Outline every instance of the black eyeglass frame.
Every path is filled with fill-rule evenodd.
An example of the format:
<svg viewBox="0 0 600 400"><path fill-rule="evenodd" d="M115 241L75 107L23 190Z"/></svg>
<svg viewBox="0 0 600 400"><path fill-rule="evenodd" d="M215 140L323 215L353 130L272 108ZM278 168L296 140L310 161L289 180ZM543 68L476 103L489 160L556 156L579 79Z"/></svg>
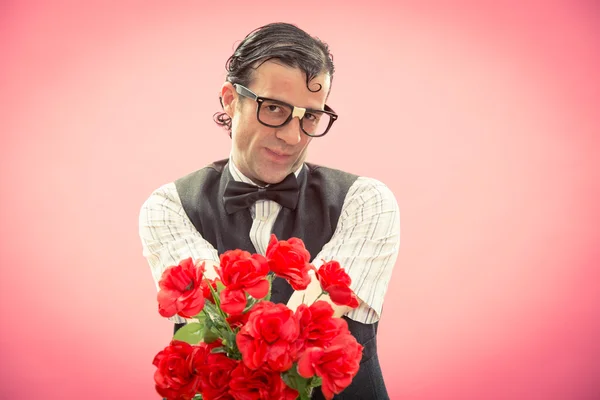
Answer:
<svg viewBox="0 0 600 400"><path fill-rule="evenodd" d="M325 110L320 110L316 109L297 107L282 101L275 99L259 96L246 87L240 84L233 84L238 94L255 101L258 103L256 114L257 120L262 124L269 127L276 128L281 127L289 123L295 116L299 116L300 126L303 133L311 137L321 137L328 133L333 123L337 120L338 116L333 109L326 105L324 106ZM264 101L270 101L290 108L292 111L288 117L283 123L276 125L267 124L260 119L259 115L261 106ZM318 135L308 133L303 126L304 115L311 112L315 112L328 114L331 117L327 127L323 133Z"/></svg>

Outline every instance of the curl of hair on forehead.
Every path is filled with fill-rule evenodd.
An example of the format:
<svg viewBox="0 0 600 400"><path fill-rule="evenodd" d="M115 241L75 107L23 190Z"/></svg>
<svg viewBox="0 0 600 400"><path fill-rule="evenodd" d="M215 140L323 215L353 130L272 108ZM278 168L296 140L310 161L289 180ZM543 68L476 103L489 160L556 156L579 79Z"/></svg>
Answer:
<svg viewBox="0 0 600 400"><path fill-rule="evenodd" d="M294 25L287 23L272 23L259 28L248 34L237 47L232 55L226 62L227 80L233 84L250 85L254 71L267 61L274 60L286 66L299 69L305 74L307 89L313 93L322 90L322 86L319 82L311 85L311 81L321 73L327 73L333 81L334 70L333 57L326 43L317 38L310 35ZM231 119L225 112L218 112L214 114L215 122L229 131L231 137Z"/></svg>

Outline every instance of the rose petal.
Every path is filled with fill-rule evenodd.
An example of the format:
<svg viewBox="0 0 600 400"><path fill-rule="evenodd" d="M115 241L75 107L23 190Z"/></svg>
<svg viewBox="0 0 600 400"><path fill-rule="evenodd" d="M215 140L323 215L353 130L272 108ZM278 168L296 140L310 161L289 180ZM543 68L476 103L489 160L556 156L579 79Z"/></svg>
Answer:
<svg viewBox="0 0 600 400"><path fill-rule="evenodd" d="M260 281L255 285L251 287L246 287L246 292L256 299L261 299L265 297L268 293L270 285L268 281L264 279Z"/></svg>
<svg viewBox="0 0 600 400"><path fill-rule="evenodd" d="M220 294L221 308L223 311L231 315L241 314L246 306L246 298L245 294L243 290L230 290L227 286Z"/></svg>
<svg viewBox="0 0 600 400"><path fill-rule="evenodd" d="M324 352L323 348L312 347L314 348L307 349L300 358L298 362L297 368L298 374L305 378L309 378L315 375L316 373L314 366L315 362L319 360L322 356Z"/></svg>

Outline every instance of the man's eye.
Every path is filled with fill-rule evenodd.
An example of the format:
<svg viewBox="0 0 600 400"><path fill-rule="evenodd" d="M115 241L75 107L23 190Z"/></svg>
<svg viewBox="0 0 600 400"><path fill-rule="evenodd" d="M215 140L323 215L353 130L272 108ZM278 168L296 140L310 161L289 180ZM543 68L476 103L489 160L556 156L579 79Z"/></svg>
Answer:
<svg viewBox="0 0 600 400"><path fill-rule="evenodd" d="M281 107L276 105L268 105L267 108L269 112L276 113L281 111Z"/></svg>
<svg viewBox="0 0 600 400"><path fill-rule="evenodd" d="M315 122L319 119L318 118L315 114L310 113L306 113L304 117L307 121L314 122Z"/></svg>

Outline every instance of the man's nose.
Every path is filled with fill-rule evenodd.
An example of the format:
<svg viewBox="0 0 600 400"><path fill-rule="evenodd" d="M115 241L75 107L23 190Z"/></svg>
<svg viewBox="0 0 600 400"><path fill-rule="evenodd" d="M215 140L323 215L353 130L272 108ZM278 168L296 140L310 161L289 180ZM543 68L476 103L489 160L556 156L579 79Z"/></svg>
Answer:
<svg viewBox="0 0 600 400"><path fill-rule="evenodd" d="M279 139L284 140L287 144L292 145L298 144L301 141L302 137L301 135L303 134L300 127L300 119L297 117L293 117L291 121L287 124L279 128L278 129L276 135Z"/></svg>

